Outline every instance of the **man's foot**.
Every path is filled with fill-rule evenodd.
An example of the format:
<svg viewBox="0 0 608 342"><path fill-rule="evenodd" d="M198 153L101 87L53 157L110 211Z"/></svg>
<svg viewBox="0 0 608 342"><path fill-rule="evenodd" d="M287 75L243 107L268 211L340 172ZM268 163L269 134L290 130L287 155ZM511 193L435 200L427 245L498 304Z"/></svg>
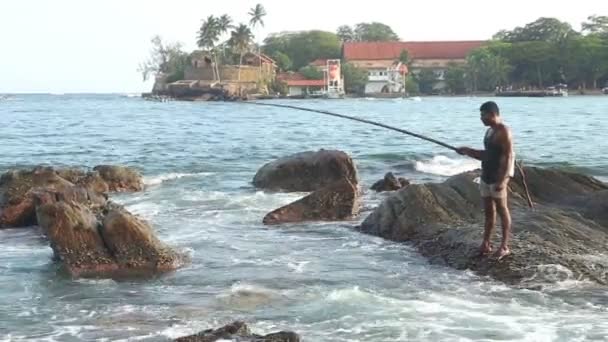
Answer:
<svg viewBox="0 0 608 342"><path fill-rule="evenodd" d="M487 243L483 242L481 246L479 252L479 257L482 257L487 255L491 253L493 249L491 244L489 242Z"/></svg>
<svg viewBox="0 0 608 342"><path fill-rule="evenodd" d="M510 255L511 253L508 247L501 247L494 255L498 262L499 261L506 257Z"/></svg>

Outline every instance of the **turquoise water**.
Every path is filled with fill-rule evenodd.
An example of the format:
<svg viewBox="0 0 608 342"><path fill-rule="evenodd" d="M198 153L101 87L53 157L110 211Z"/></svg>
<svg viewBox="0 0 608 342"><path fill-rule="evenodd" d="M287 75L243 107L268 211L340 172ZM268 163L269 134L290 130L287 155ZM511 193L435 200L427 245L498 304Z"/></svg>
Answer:
<svg viewBox="0 0 608 342"><path fill-rule="evenodd" d="M101 163L124 164L136 167L144 174L148 188L141 193L113 197L151 222L163 240L192 255L192 265L155 279L131 281L97 280L72 280L58 273L48 244L37 228L0 230L0 340L80 341L97 339L162 341L241 319L249 322L255 331L266 332L288 329L301 333L305 341L467 341L471 340L542 341L608 340L608 296L603 288L569 278L567 270L555 269L562 281L538 291L511 288L485 278L428 263L406 244L398 244L354 232L349 228L361 221L386 195L366 192L370 185L389 171L417 182L439 181L450 175L478 167L477 163L435 145L379 128L312 113L231 103L157 103L120 95L16 95L0 103L0 170L41 164L91 167ZM507 123L513 128L517 154L525 163L573 169L606 179L608 175L608 141L608 96L543 99L497 99ZM359 170L364 196L365 211L353 222L304 224L267 228L260 221L267 212L304 195L257 191L250 185L254 174L265 162L290 153L322 148L344 150L352 156ZM480 146L484 131L476 108L487 99L466 97L381 100L290 101L286 103L364 117L431 136L454 145Z"/></svg>

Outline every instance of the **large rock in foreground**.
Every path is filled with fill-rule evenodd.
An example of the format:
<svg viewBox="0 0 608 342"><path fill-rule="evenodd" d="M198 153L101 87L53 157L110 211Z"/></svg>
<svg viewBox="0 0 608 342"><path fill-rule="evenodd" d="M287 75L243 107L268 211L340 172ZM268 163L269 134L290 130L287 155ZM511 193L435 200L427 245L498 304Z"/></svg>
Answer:
<svg viewBox="0 0 608 342"><path fill-rule="evenodd" d="M300 342L300 336L293 332L283 331L262 336L256 334L252 334L248 326L243 321L237 321L220 328L206 330L194 335L179 338L174 340L176 342L204 342L227 341L250 342Z"/></svg>
<svg viewBox="0 0 608 342"><path fill-rule="evenodd" d="M308 221L332 221L349 219L358 213L360 206L359 195L357 187L345 179L316 191L305 197L299 200L275 210L264 217L263 223L269 225L274 224L299 222Z"/></svg>
<svg viewBox="0 0 608 342"><path fill-rule="evenodd" d="M537 207L533 210L527 208L520 174L515 178L511 186L510 198L513 227L511 246L512 255L500 261L492 257L479 257L478 253L483 233L483 218L478 186L473 180L479 176L475 171L452 177L440 184L422 184L411 185L395 193L384 201L359 227L363 232L383 237L391 240L412 242L422 254L434 262L440 262L459 269L469 269L508 283L527 285L537 282L564 280L569 277L590 279L602 284L608 284L608 260L597 257L605 252L608 241L606 202L608 198L608 187L595 179L578 174L534 168L526 168L527 179L532 197ZM498 248L500 241L500 220L498 220L493 245Z"/></svg>
<svg viewBox="0 0 608 342"><path fill-rule="evenodd" d="M91 209L105 205L106 193L112 191L138 191L144 188L142 176L134 170L119 166L96 166L97 171L87 172L76 168L58 169L40 166L30 170L22 170L8 171L0 177L0 228L23 227L37 224L34 203L35 193L52 192L54 196L84 204L92 205Z"/></svg>
<svg viewBox="0 0 608 342"><path fill-rule="evenodd" d="M340 180L345 179L356 185L358 182L357 170L353 161L345 152L333 150L321 150L316 152L308 151L281 158L265 165L257 172L253 180L254 186L265 189L299 192L309 192L318 190L335 182Z"/></svg>
<svg viewBox="0 0 608 342"><path fill-rule="evenodd" d="M36 198L36 213L39 224L49 240L56 259L60 261L72 277L107 277L127 275L151 274L173 270L181 266L185 260L183 256L173 251L158 240L150 226L118 205L110 203L96 215L87 207L81 204L69 201L59 200L53 196L43 195Z"/></svg>

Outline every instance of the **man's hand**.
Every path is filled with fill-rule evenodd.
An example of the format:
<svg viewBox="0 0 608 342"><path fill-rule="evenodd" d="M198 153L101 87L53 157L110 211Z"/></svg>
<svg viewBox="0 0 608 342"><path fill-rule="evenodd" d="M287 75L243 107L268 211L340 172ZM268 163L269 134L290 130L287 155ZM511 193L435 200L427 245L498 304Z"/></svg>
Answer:
<svg viewBox="0 0 608 342"><path fill-rule="evenodd" d="M506 178L506 179L500 182L496 183L495 190L496 192L500 192L501 191L506 187L508 182L508 178Z"/></svg>
<svg viewBox="0 0 608 342"><path fill-rule="evenodd" d="M461 155L465 155L470 156L471 148L467 147L460 147L456 149L456 152Z"/></svg>

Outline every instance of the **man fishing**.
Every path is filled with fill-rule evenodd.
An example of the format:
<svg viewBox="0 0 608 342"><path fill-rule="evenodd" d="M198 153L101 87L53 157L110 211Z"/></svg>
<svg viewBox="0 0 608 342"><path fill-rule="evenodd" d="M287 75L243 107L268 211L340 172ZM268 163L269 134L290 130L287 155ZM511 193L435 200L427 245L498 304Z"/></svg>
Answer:
<svg viewBox="0 0 608 342"><path fill-rule="evenodd" d="M497 211L501 219L502 229L502 242L500 248L493 255L499 260L509 255L509 236L511 229L511 218L507 203L507 188L510 178L514 176L514 157L512 135L509 129L502 121L497 104L491 100L482 104L480 108L481 120L484 125L489 127L484 138L484 150L478 150L467 147L461 147L456 150L459 154L468 156L482 161L482 171L480 183L480 192L484 203L485 219L485 225L483 239L480 249L480 255L486 255L492 252L492 246L490 240L494 229Z"/></svg>

